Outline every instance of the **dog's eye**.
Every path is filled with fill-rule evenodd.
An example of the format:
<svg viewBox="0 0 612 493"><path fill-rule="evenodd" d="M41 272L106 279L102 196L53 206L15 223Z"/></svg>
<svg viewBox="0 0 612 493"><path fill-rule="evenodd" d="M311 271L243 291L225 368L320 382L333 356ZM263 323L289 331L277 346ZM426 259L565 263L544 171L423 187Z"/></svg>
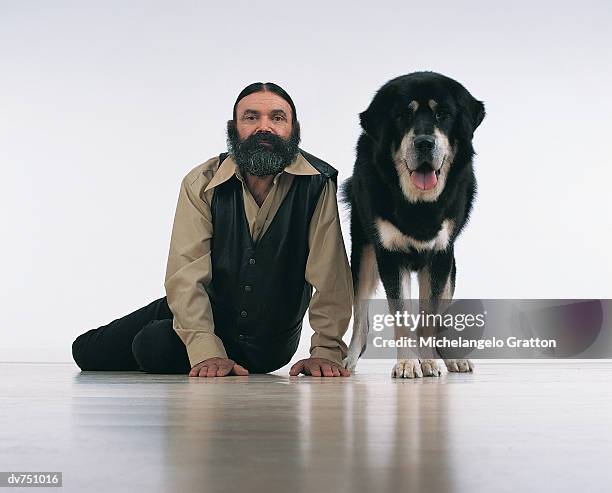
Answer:
<svg viewBox="0 0 612 493"><path fill-rule="evenodd" d="M439 110L435 112L434 117L437 122L441 122L451 116L450 115L449 113L442 110Z"/></svg>
<svg viewBox="0 0 612 493"><path fill-rule="evenodd" d="M412 114L412 112L397 112L395 115L396 120L401 121L409 120L411 118Z"/></svg>

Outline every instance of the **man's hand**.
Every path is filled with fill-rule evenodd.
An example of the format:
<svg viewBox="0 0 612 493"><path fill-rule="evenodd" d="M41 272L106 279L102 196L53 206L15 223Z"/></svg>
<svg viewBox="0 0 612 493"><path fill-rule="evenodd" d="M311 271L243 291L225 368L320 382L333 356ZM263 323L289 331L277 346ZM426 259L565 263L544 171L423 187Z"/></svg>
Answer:
<svg viewBox="0 0 612 493"><path fill-rule="evenodd" d="M322 358L307 358L299 361L292 366L289 373L290 376L296 376L301 373L312 376L319 377L335 377L342 376L346 377L350 376L350 371L332 361Z"/></svg>
<svg viewBox="0 0 612 493"><path fill-rule="evenodd" d="M245 368L230 359L217 357L213 357L196 364L190 371L189 376L200 377L213 377L218 376L220 377L230 375L247 375L250 373Z"/></svg>

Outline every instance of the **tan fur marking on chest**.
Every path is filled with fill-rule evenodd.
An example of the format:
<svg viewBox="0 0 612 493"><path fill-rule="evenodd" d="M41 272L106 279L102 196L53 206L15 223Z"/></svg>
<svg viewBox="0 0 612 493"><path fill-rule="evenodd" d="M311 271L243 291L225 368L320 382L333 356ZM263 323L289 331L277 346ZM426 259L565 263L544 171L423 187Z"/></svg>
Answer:
<svg viewBox="0 0 612 493"><path fill-rule="evenodd" d="M404 234L394 225L390 222L381 218L377 218L375 222L378 232L379 239L384 248L391 251L408 251L413 248L418 251L435 250L437 251L446 249L449 243L454 225L453 221L448 219L443 221L441 228L435 237L430 240L425 241L417 240L409 236Z"/></svg>

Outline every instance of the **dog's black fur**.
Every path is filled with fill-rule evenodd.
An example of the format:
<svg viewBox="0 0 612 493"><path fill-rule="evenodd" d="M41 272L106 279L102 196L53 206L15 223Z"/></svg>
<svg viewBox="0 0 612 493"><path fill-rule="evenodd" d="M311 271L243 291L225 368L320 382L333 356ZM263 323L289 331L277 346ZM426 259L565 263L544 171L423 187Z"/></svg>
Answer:
<svg viewBox="0 0 612 493"><path fill-rule="evenodd" d="M390 80L377 92L368 108L359 115L363 132L358 140L356 160L352 176L342 184L340 198L351 207L350 229L352 242L351 261L356 307L359 300L372 298L372 291L360 289L360 275L371 275L372 267L363 265L366 247L373 247L378 272L388 299L408 298L401 288L402 272L416 271L423 275L419 277L420 297L434 301L453 294L456 272L453 244L468 220L476 190L476 183L472 163L474 152L472 145L473 133L485 116L484 104L476 99L457 81L433 72L416 72ZM451 220L453 225L447 240L440 238L441 247L423 248L406 247L389 243L389 238L403 239L399 235L387 237L387 246L377 224L378 219L385 220L418 245L432 241L440 232L445 220ZM365 346L364 328L355 326L347 366L353 369ZM425 192L410 184L412 172L431 173L433 168L438 180L435 188ZM417 144L418 138L427 140L433 148ZM433 155L441 156L441 149L448 154L434 163ZM358 318L356 309L355 324L364 324ZM406 171L402 180L399 173ZM445 180L440 179L441 171Z"/></svg>

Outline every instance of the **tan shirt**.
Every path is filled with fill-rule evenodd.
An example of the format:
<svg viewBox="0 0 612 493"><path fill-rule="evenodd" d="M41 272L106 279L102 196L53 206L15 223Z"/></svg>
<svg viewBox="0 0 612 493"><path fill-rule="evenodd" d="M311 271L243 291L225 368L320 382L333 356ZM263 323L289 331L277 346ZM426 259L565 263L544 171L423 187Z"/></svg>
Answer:
<svg viewBox="0 0 612 493"><path fill-rule="evenodd" d="M218 156L192 169L182 180L174 221L165 280L167 300L174 317L173 326L186 347L191 366L212 357L227 357L222 341L215 335L212 308L205 288L212 280L211 252L210 248L213 228L210 206L215 187L235 175L242 183L245 212L254 243L266 231L279 208L291 185L295 175L311 175L320 173L301 155L273 178L273 184L261 207L257 205L231 154L220 165ZM346 355L346 346L342 339L347 329L352 314L353 290L350 269L342 236L336 198L336 186L332 180L327 180L316 206L309 228L309 252L304 279L315 289L309 305L309 322L314 331L311 340L310 356L325 358L340 364Z"/></svg>

